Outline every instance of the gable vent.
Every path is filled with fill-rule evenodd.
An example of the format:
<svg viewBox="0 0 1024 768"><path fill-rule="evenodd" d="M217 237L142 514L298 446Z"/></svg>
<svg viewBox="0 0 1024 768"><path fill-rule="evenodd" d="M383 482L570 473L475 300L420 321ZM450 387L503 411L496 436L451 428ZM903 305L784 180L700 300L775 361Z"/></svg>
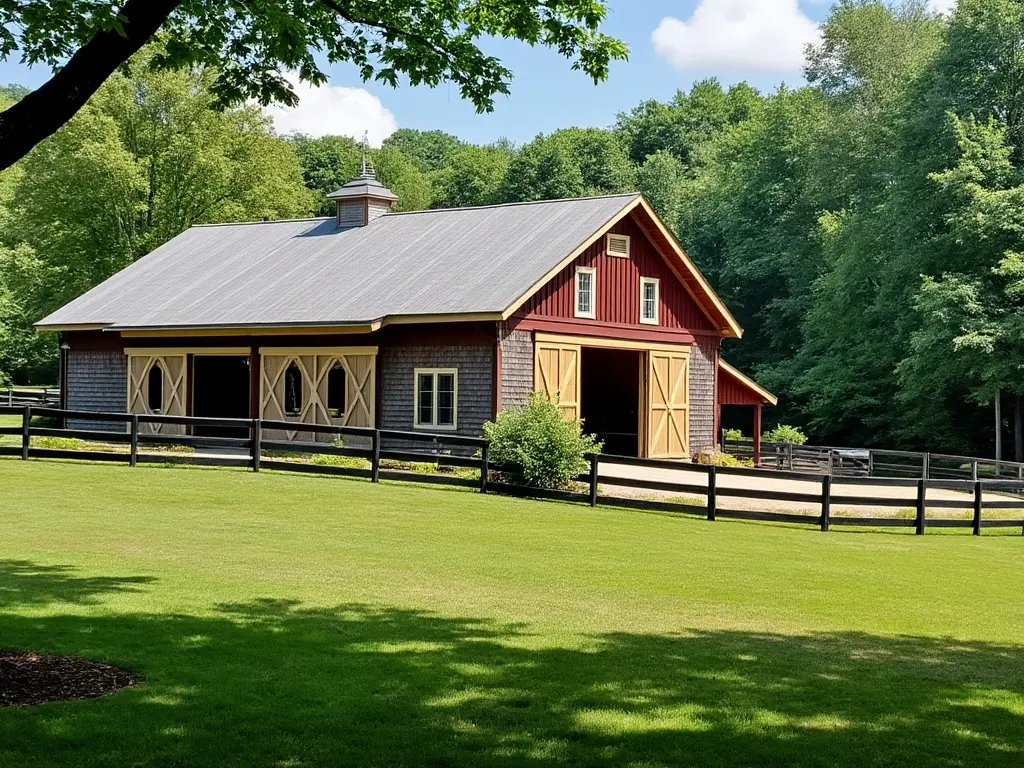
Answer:
<svg viewBox="0 0 1024 768"><path fill-rule="evenodd" d="M609 256L629 258L630 254L630 237L625 235L609 234L607 237L607 245L606 249Z"/></svg>

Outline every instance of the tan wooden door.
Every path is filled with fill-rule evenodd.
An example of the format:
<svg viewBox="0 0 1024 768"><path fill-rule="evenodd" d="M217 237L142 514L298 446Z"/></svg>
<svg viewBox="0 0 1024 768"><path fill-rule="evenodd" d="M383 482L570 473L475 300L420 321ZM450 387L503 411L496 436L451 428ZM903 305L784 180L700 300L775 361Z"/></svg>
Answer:
<svg viewBox="0 0 1024 768"><path fill-rule="evenodd" d="M366 427L375 427L375 387L376 349L317 349L277 350L270 348L261 350L261 414L263 419L309 424ZM330 371L336 366L342 367L346 378L346 398L345 411L338 417L332 417L328 408L328 383ZM285 410L285 377L287 369L293 365L298 369L302 381L301 410L299 414L288 414ZM275 431L268 432L270 439L331 440L331 435L321 435L315 439L313 433L298 430L279 434Z"/></svg>
<svg viewBox="0 0 1024 768"><path fill-rule="evenodd" d="M187 373L186 354L169 353L151 354L128 354L128 412L135 414L152 414L157 413L170 416L186 416ZM180 425L155 424L141 423L140 429L143 433L180 435L185 433L185 427ZM162 380L161 392L162 400L158 408L152 407L149 401L149 378L152 372L158 369Z"/></svg>
<svg viewBox="0 0 1024 768"><path fill-rule="evenodd" d="M651 458L689 458L688 424L689 406L689 351L672 352L651 350L647 354L648 363L646 381L646 406L647 456Z"/></svg>
<svg viewBox="0 0 1024 768"><path fill-rule="evenodd" d="M535 346L535 370L534 375L535 389L546 394L551 400L557 403L566 419L580 419L580 371L581 347L576 345L537 342Z"/></svg>

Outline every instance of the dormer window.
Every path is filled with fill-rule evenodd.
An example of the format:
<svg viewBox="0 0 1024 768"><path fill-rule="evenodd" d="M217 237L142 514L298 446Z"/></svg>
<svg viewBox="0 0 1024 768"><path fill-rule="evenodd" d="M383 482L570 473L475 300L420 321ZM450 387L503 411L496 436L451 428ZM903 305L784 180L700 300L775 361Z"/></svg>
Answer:
<svg viewBox="0 0 1024 768"><path fill-rule="evenodd" d="M575 317L594 319L596 315L595 310L596 288L596 272L594 268L578 267L575 276Z"/></svg>

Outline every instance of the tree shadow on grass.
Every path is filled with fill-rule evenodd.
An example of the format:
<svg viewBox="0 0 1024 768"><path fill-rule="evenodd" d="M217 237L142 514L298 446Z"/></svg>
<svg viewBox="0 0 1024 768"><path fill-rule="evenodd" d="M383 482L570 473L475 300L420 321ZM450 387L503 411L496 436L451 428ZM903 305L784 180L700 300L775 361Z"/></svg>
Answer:
<svg viewBox="0 0 1024 768"><path fill-rule="evenodd" d="M77 568L65 565L45 565L25 560L0 560L0 610L22 606L39 606L55 603L68 603L85 605L101 603L101 598L112 593L139 591L142 586L154 582L155 578L144 576L122 577L91 577L74 575Z"/></svg>
<svg viewBox="0 0 1024 768"><path fill-rule="evenodd" d="M695 631L681 635L605 634L560 644L520 626L369 605L311 608L289 601L263 600L219 606L212 615L127 615L26 617L0 612L0 633L5 645L89 656L130 666L147 682L102 700L0 709L0 765L202 766L443 765L611 765L1020 766L1024 756L1024 652L1021 647L910 637L890 638L850 633L793 636L739 631Z"/></svg>

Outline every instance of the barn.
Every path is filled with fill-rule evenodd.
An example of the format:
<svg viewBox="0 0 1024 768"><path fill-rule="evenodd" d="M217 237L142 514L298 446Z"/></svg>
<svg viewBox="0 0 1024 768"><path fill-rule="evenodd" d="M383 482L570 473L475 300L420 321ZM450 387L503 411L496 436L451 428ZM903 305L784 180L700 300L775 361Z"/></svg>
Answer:
<svg viewBox="0 0 1024 768"><path fill-rule="evenodd" d="M722 339L739 337L742 329L646 200L634 194L404 213L391 212L396 198L365 165L363 174L332 194L338 213L331 218L194 226L41 321L37 328L60 333L63 405L68 409L195 416L264 418L295 423L286 439L313 439L302 424L329 424L476 436L501 409L522 405L534 389L549 394L569 418L583 418L586 429L599 435L610 453L684 459L715 444L724 387L732 400L761 402L767 393L721 362ZM156 423L148 428L173 434L187 427Z"/></svg>

